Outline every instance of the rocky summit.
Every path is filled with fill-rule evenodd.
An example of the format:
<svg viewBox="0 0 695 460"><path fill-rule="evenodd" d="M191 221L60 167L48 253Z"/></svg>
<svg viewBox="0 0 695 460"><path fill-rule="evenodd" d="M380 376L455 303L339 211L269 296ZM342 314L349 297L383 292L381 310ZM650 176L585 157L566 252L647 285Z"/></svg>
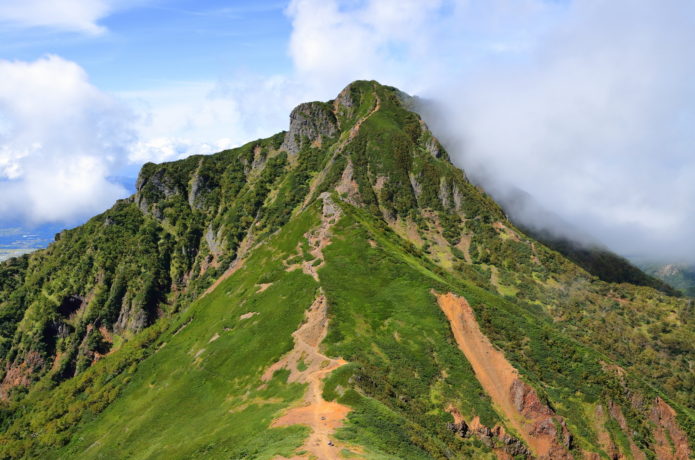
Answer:
<svg viewBox="0 0 695 460"><path fill-rule="evenodd" d="M398 90L372 81L356 81L331 101L303 103L291 112L289 130L224 152L142 167L134 194L76 229L60 232L50 247L0 263L0 457L56 459L108 458L317 459L354 458L379 459L693 459L695 442L695 310L692 301L610 254L596 257L539 241L510 221L506 212L452 163L444 147L416 112L418 101Z"/></svg>

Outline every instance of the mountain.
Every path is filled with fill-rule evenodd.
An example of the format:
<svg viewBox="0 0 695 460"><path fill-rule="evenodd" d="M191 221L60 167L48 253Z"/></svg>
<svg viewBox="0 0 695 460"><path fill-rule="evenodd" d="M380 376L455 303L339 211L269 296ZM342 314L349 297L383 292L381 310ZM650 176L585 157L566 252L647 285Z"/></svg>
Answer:
<svg viewBox="0 0 695 460"><path fill-rule="evenodd" d="M412 107L412 99L398 90L369 80L351 83L332 101L301 104L291 112L289 130L235 149L142 168L134 195L75 229L61 232L48 248L0 264L1 458L403 458L686 459L692 457L695 438L695 320L693 303L647 286L605 282L517 228L485 192L469 182Z"/></svg>
<svg viewBox="0 0 695 460"><path fill-rule="evenodd" d="M654 277L659 279L673 287L685 295L695 298L695 266L691 266L687 264L662 264L645 262L640 265L645 272Z"/></svg>

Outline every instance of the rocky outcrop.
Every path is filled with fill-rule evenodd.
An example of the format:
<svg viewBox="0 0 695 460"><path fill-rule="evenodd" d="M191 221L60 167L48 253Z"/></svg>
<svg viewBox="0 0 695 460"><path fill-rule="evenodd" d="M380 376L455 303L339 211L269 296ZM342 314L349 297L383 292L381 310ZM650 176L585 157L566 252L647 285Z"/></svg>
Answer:
<svg viewBox="0 0 695 460"><path fill-rule="evenodd" d="M440 177L440 185L439 189L438 194L439 199L444 209L450 209L450 197L451 193L447 185L446 177Z"/></svg>
<svg viewBox="0 0 695 460"><path fill-rule="evenodd" d="M147 316L146 312L142 309L139 309L128 303L126 307L121 309L116 323L114 326L114 330L118 332L129 331L138 332L148 325Z"/></svg>
<svg viewBox="0 0 695 460"><path fill-rule="evenodd" d="M409 176L410 181L413 192L416 198L419 198L422 192L422 186L418 181L414 174L410 173Z"/></svg>
<svg viewBox="0 0 695 460"><path fill-rule="evenodd" d="M463 197L461 190L460 190L455 182L454 182L452 186L452 196L454 204L454 207L455 211L459 212L461 210Z"/></svg>
<svg viewBox="0 0 695 460"><path fill-rule="evenodd" d="M654 448L657 458L665 460L686 460L690 458L692 453L688 443L688 437L678 424L675 410L671 407L661 398L657 397L654 401L649 416L649 421L654 424L654 433L655 444Z"/></svg>
<svg viewBox="0 0 695 460"><path fill-rule="evenodd" d="M478 417L473 418L469 426L455 407L451 406L447 410L454 418L454 422L447 423L447 429L460 438L464 438L475 437L488 447L513 457L522 457L527 458L531 456L531 452L523 442L516 438L507 434L503 427L496 425L492 429L480 423Z"/></svg>
<svg viewBox="0 0 695 460"><path fill-rule="evenodd" d="M220 232L215 232L212 227L212 224L209 224L205 232L204 237L210 251L213 256L217 256L221 254L223 249L223 242L222 242Z"/></svg>
<svg viewBox="0 0 695 460"><path fill-rule="evenodd" d="M136 193L134 198L136 203L142 212L161 220L164 217L161 211L154 202L162 199L166 199L179 193L178 188L168 180L166 169L159 169L149 175L145 175L145 168L143 168L136 182ZM147 187L147 193L144 192Z"/></svg>
<svg viewBox="0 0 695 460"><path fill-rule="evenodd" d="M200 199L201 193L205 188L204 181L198 173L195 173L191 181L188 196L188 202L190 207L198 209L202 208L202 204Z"/></svg>
<svg viewBox="0 0 695 460"><path fill-rule="evenodd" d="M354 115L360 102L354 97L352 85L349 85L342 90L333 102L334 112L343 118L350 120Z"/></svg>
<svg viewBox="0 0 695 460"><path fill-rule="evenodd" d="M434 136L430 136L425 143L425 149L435 158L439 158L446 157L446 153L444 149L438 140Z"/></svg>
<svg viewBox="0 0 695 460"><path fill-rule="evenodd" d="M10 394L10 390L16 387L28 387L33 381L32 377L37 370L43 368L45 361L43 357L37 352L31 351L26 354L24 359L12 364L8 364L5 370L5 374L0 386L0 400L6 400Z"/></svg>
<svg viewBox="0 0 695 460"><path fill-rule="evenodd" d="M285 150L292 155L296 155L306 144L310 145L316 142L320 143L325 138L329 138L335 136L338 132L338 123L335 115L328 104L318 102L302 103L294 109L290 115L290 127L281 146L281 150Z"/></svg>

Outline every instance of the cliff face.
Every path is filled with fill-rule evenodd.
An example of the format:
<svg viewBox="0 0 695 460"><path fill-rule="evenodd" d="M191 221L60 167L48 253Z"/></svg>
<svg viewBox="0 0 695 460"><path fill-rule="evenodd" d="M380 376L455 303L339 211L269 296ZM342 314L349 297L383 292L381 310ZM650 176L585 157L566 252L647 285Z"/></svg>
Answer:
<svg viewBox="0 0 695 460"><path fill-rule="evenodd" d="M290 114L290 123L289 130L286 134L282 144L281 149L285 150L291 155L297 155L303 147L312 145L321 146L324 139L328 139L334 137L338 132L338 123L335 115L332 109L328 104L317 102L303 103L296 107Z"/></svg>
<svg viewBox="0 0 695 460"><path fill-rule="evenodd" d="M60 457L142 456L155 444L165 456L287 457L298 453L309 438L332 444L356 455L404 458L511 456L557 458L641 457L684 458L691 454L695 384L692 379L694 320L691 304L648 287L603 282L514 226L493 200L466 179L401 91L372 82L354 82L331 101L304 103L291 112L289 131L213 155L142 167L134 195L76 229L61 233L48 249L0 264L0 348L3 445L0 452L9 457L46 455L61 446ZM466 315L438 308L433 292L446 293L467 304ZM475 330L484 355L469 354L456 331ZM338 414L291 410L303 399L318 410L336 408ZM501 366L488 368L493 354ZM321 415L331 423L322 429Z"/></svg>

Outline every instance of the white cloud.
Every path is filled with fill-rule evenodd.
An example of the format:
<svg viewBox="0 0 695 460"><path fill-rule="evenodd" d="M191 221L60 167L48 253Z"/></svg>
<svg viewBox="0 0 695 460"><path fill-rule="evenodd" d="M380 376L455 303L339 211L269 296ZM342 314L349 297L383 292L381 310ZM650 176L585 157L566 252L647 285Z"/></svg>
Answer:
<svg viewBox="0 0 695 460"><path fill-rule="evenodd" d="M407 76L414 77L419 66L411 59L432 48L432 38L430 23L443 5L443 0L386 0L355 3L332 0L293 0L286 11L292 20L293 28L289 50L299 78L307 80L315 91L329 88L334 91L336 86L343 86L351 80L378 77L391 81L398 80L405 81ZM425 68L419 68L422 73Z"/></svg>
<svg viewBox="0 0 695 460"><path fill-rule="evenodd" d="M157 162L173 160L195 154L208 154L240 145L254 139L268 136L287 128L289 111L313 95L307 86L290 77L278 75L269 77L247 74L239 74L216 82L176 82L153 89L118 94L140 113L141 122L138 127L139 141L129 153L129 161L134 164L141 164L147 161Z"/></svg>
<svg viewBox="0 0 695 460"><path fill-rule="evenodd" d="M126 156L135 139L132 126L136 118L123 103L91 86L83 69L73 63L54 56L49 56L33 62L0 61L0 118L3 127L0 132L0 218L15 218L19 216L32 222L59 221L67 222L100 212L126 193L124 188L107 180L110 173L125 161Z"/></svg>
<svg viewBox="0 0 695 460"><path fill-rule="evenodd" d="M22 27L44 27L61 30L76 31L95 35L105 32L104 27L99 25L98 21L106 16L116 8L120 2L111 0L0 0L0 22L11 24Z"/></svg>

